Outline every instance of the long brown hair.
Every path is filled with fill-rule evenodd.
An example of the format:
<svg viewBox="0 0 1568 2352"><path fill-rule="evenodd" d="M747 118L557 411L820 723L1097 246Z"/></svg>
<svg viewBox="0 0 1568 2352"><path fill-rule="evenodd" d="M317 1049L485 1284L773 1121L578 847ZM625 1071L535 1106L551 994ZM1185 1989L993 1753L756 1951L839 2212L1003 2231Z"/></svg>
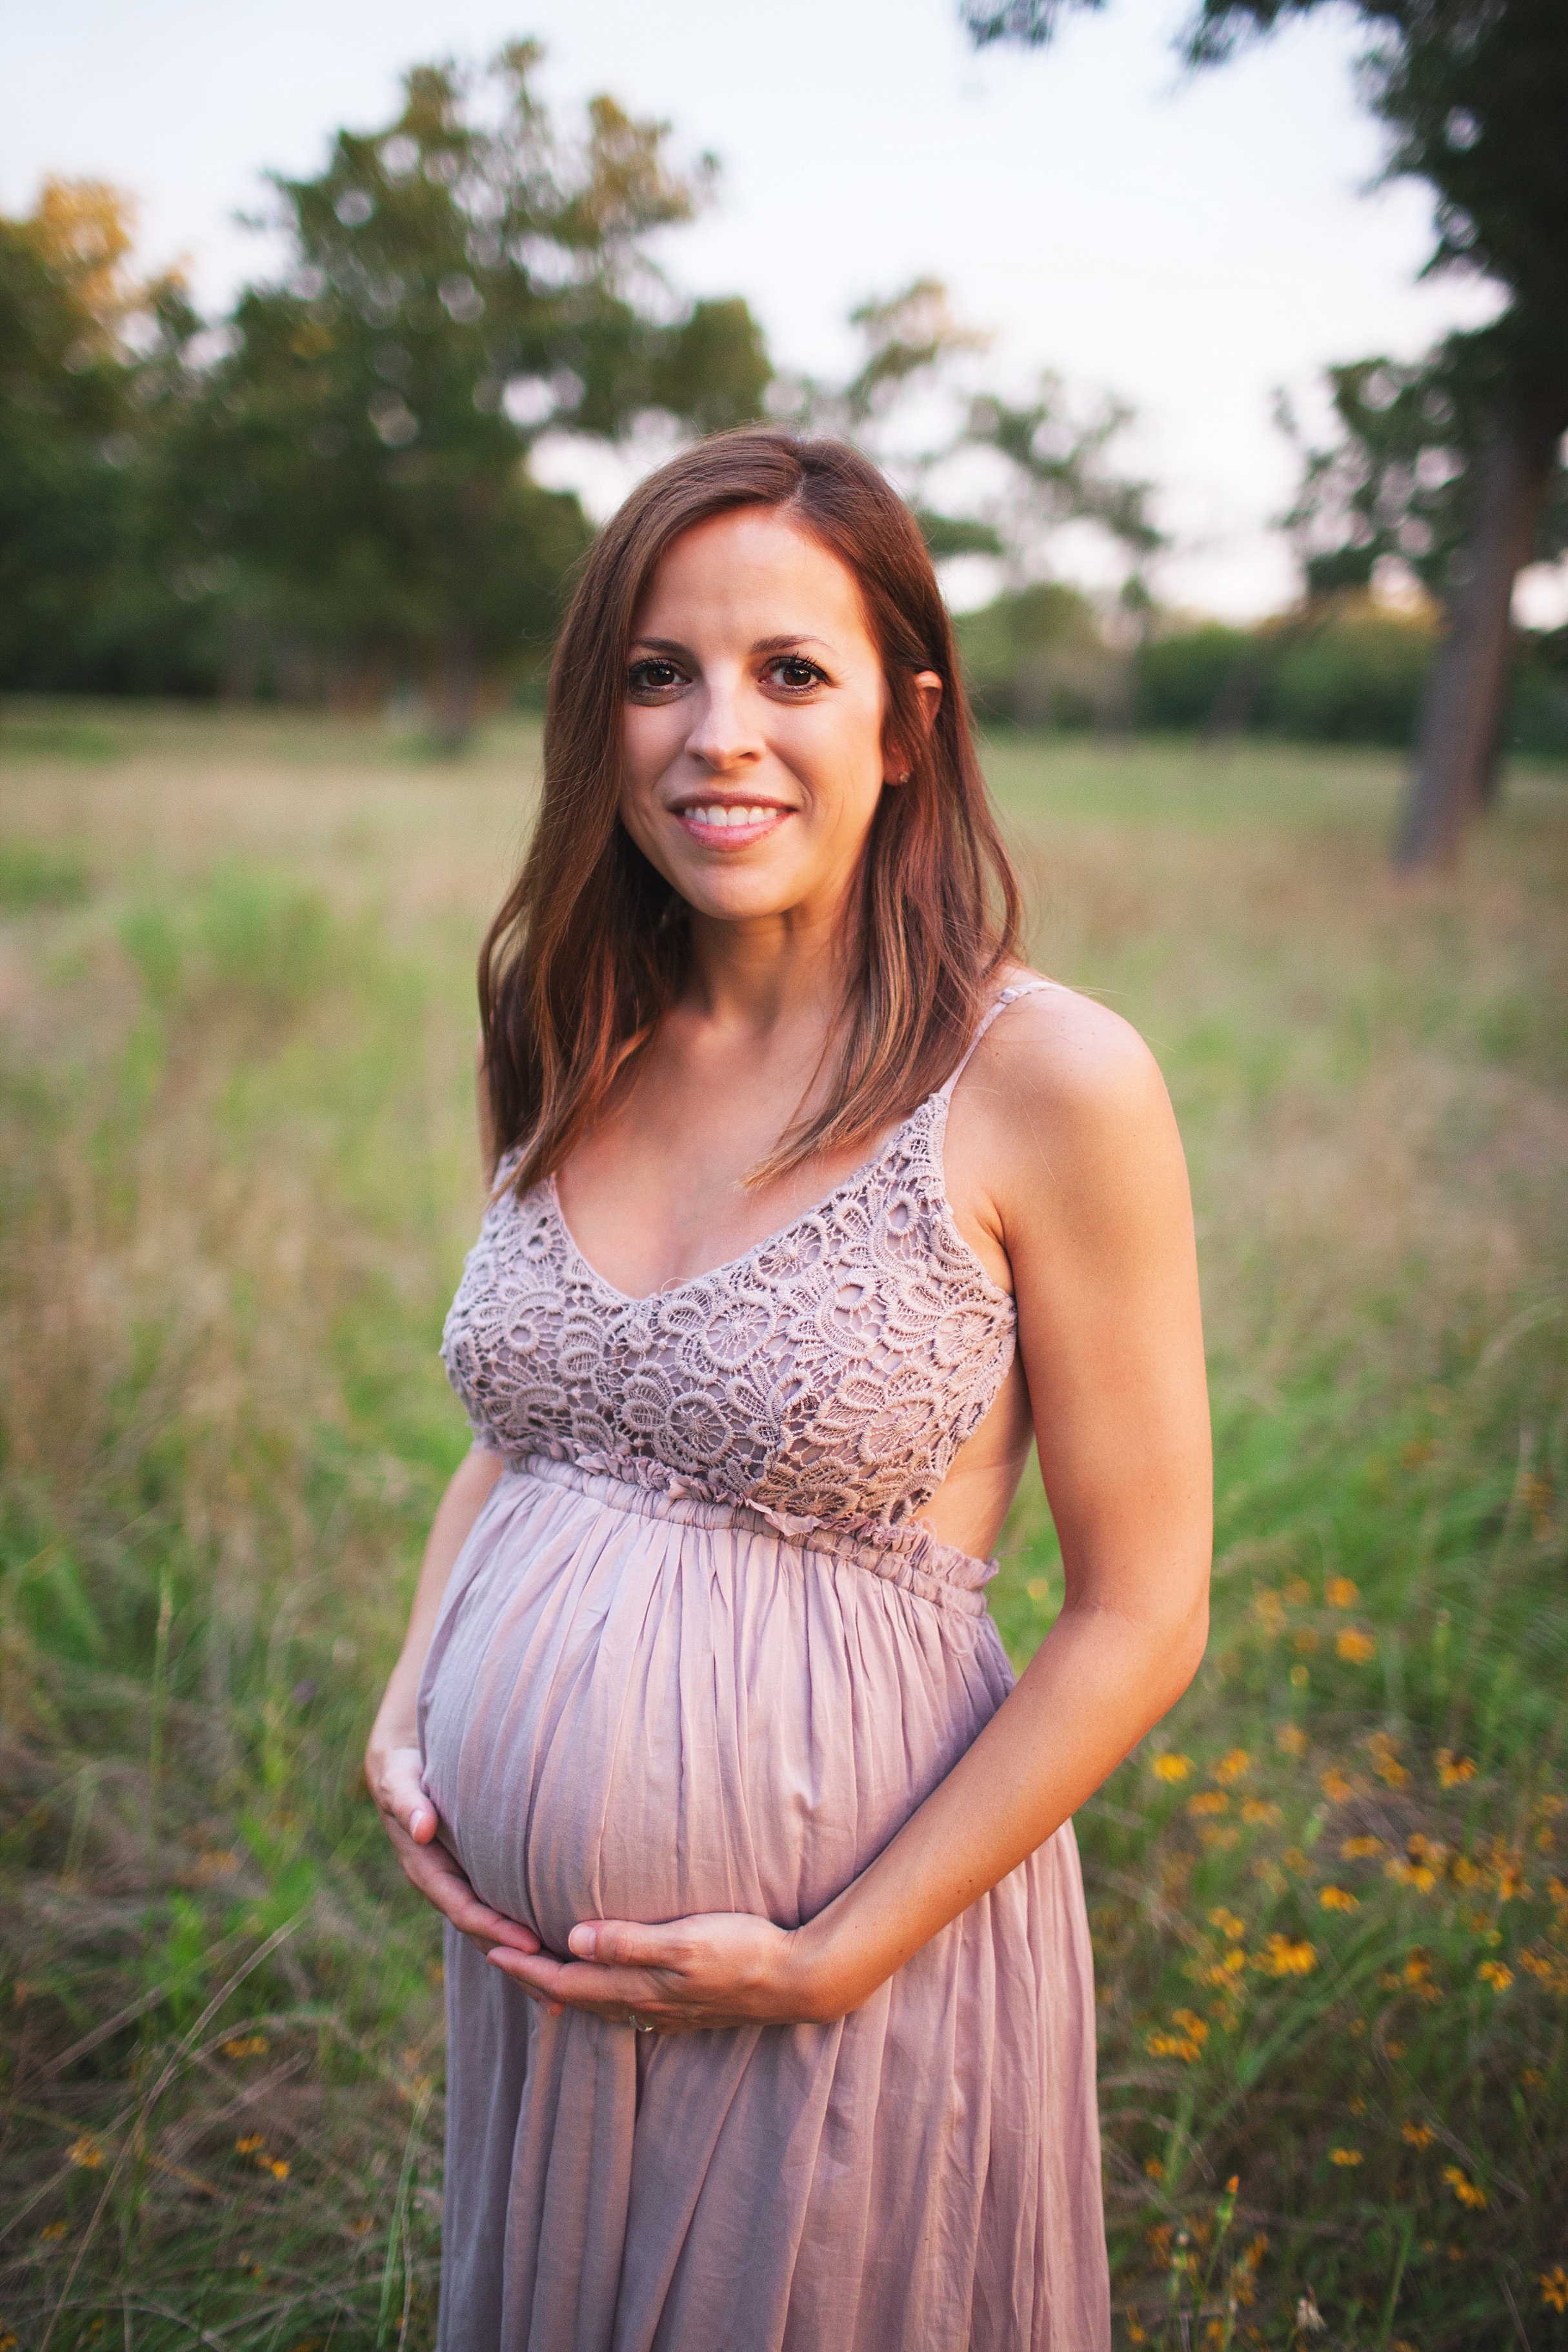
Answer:
<svg viewBox="0 0 1568 2352"><path fill-rule="evenodd" d="M630 839L619 819L622 716L633 624L662 556L678 536L720 513L751 506L780 509L855 576L887 682L886 745L909 781L883 791L864 851L835 1084L824 1108L797 1123L749 1181L777 1176L818 1153L845 1149L893 1125L944 1080L979 1019L989 980L1016 951L1020 896L980 772L949 617L915 520L876 467L847 445L746 427L694 445L642 481L605 527L588 555L552 657L545 730L543 798L525 863L485 939L478 967L485 1071L496 1155L523 1143L514 1183L521 1193L562 1165L601 1113L617 1076L646 1049L687 978L689 945L683 901ZM925 732L914 677L935 671L943 688L934 725Z"/></svg>

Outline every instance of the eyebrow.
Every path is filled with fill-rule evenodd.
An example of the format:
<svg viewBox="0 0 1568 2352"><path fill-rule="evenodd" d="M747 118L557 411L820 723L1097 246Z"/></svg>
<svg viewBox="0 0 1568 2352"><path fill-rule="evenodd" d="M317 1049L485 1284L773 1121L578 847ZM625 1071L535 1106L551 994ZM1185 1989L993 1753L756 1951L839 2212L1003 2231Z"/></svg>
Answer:
<svg viewBox="0 0 1568 2352"><path fill-rule="evenodd" d="M775 635L756 641L749 650L754 656L767 656L786 653L805 646L819 646L825 653L831 650L826 642L807 633ZM690 649L679 641L640 635L632 639L632 646L686 659L692 659Z"/></svg>

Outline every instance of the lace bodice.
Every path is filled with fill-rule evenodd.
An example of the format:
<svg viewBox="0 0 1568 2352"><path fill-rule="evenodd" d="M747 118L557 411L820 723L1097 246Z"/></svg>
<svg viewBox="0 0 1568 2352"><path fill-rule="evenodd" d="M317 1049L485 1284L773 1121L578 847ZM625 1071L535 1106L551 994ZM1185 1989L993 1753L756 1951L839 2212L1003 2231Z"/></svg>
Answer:
<svg viewBox="0 0 1568 2352"><path fill-rule="evenodd" d="M445 1326L442 1358L479 1444L513 1463L543 1454L677 1495L749 1507L790 1537L826 1527L874 1542L899 1544L996 1397L1014 1357L1016 1309L960 1234L943 1190L942 1148L949 1102L968 1053L945 1085L906 1118L877 1156L817 1204L735 1260L643 1298L620 1294L586 1263L567 1230L552 1177L519 1200L504 1182L517 1155L508 1155ZM1034 981L1008 989L992 1004L968 1051L1006 1003L1049 983Z"/></svg>

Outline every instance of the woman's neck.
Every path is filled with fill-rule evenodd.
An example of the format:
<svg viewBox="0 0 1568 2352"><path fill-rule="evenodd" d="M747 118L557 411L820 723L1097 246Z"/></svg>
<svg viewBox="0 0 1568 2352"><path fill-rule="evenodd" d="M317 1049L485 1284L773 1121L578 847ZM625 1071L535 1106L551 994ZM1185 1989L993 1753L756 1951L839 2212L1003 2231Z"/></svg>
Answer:
<svg viewBox="0 0 1568 2352"><path fill-rule="evenodd" d="M683 1002L689 1015L724 1029L752 1032L761 1038L795 1026L817 1026L825 1034L836 1024L843 1004L847 963L845 925L837 911L808 915L791 912L754 921L722 922L694 913L690 919L691 963Z"/></svg>

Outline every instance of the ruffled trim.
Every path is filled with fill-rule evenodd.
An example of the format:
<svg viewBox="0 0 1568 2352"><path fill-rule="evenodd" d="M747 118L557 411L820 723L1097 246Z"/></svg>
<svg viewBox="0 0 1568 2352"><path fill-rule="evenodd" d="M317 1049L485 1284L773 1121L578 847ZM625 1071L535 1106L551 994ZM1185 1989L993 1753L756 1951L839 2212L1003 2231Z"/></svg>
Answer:
<svg viewBox="0 0 1568 2352"><path fill-rule="evenodd" d="M900 1528L875 1521L833 1521L791 1513L723 1494L710 1483L676 1471L653 1458L574 1448L561 1440L531 1440L529 1451L515 1454L496 1445L510 1472L579 1487L603 1500L700 1525L737 1527L774 1536L794 1548L844 1558L900 1586L973 1614L985 1614L984 1589L999 1570L995 1558L982 1560L940 1540L931 1529L916 1520Z"/></svg>

